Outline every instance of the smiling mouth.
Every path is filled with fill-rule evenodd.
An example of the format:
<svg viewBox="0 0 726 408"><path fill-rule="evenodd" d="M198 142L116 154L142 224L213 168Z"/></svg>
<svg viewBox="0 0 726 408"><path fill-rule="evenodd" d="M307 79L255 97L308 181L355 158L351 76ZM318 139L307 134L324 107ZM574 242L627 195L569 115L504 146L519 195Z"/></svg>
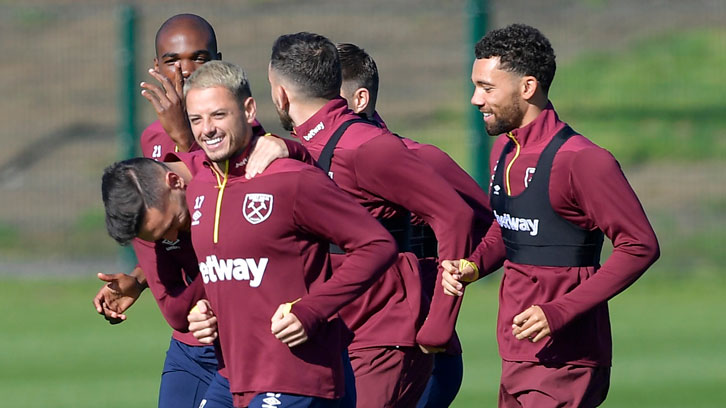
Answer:
<svg viewBox="0 0 726 408"><path fill-rule="evenodd" d="M215 146L219 144L224 139L221 137L214 137L216 138L206 140L204 141L205 145L210 146Z"/></svg>

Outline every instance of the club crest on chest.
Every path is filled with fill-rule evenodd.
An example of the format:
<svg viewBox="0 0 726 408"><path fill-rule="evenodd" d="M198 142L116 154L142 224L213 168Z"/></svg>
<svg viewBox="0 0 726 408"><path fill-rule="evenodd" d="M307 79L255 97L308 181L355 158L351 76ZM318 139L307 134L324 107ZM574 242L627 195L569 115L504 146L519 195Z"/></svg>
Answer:
<svg viewBox="0 0 726 408"><path fill-rule="evenodd" d="M245 195L242 211L245 219L252 224L258 224L268 219L271 214L273 206L273 197L271 194L257 193L249 193Z"/></svg>

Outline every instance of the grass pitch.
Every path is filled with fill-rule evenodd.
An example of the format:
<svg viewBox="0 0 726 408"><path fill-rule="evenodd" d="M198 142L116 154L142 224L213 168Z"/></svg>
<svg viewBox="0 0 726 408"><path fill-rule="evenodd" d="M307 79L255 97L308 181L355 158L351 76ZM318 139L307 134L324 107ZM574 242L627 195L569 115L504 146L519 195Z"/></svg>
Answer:
<svg viewBox="0 0 726 408"><path fill-rule="evenodd" d="M2 318L0 388L4 406L25 407L51 406L81 408L102 406L110 408L147 407L156 406L160 374L170 333L148 293L133 307L126 322L112 327L95 313L90 300L100 285L94 278L78 279L23 280L6 278L0 281L0 306L4 312ZM716 276L701 280L662 278L657 266L632 287L610 302L614 336L614 362L610 395L604 407L721 407L726 396L726 372L723 368L726 352L723 346L726 330L719 317L726 281ZM462 388L453 406L462 408L495 406L500 368L494 333L499 279L497 275L469 287L458 327L464 347L465 376Z"/></svg>

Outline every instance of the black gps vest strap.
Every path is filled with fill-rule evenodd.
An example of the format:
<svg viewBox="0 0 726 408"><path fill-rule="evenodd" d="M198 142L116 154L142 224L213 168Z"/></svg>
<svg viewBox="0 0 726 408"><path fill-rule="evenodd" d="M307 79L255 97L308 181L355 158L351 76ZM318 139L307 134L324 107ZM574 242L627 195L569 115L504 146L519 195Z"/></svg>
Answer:
<svg viewBox="0 0 726 408"><path fill-rule="evenodd" d="M505 161L506 156L514 144L511 140L503 150L496 169L490 193L491 207L501 227L502 237L506 250L506 258L515 263L546 266L598 266L603 240L603 233L599 230L585 230L565 219L552 208L549 194L550 176L555 155L560 148L569 138L577 133L567 125L553 137L541 154L536 165L536 170L527 188L517 196L509 196L503 186Z"/></svg>
<svg viewBox="0 0 726 408"><path fill-rule="evenodd" d="M340 139L350 125L357 123L367 123L379 127L378 123L361 117L349 120L340 125L333 134L324 147L317 161L318 165L328 174L329 174L335 147L336 147Z"/></svg>
<svg viewBox="0 0 726 408"><path fill-rule="evenodd" d="M396 241L400 252L405 252L409 250L409 243L411 231L410 216L408 212L403 215L388 219L378 219L379 222L389 231ZM324 170L329 175L334 150L342 136L350 125L357 123L366 123L373 126L380 127L378 123L363 117L348 120L342 124L333 134L324 147L318 160L318 166ZM341 248L331 242L329 252L335 254L343 254L345 253Z"/></svg>

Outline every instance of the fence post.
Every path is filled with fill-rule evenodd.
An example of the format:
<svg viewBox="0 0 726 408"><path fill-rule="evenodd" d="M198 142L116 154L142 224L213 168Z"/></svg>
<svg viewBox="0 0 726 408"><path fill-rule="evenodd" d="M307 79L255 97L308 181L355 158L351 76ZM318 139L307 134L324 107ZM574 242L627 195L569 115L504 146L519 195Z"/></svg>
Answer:
<svg viewBox="0 0 726 408"><path fill-rule="evenodd" d="M483 119L479 111L474 108L466 99L469 124L469 144L472 155L471 175L485 191L488 191L489 179L489 137L485 130ZM485 35L488 27L489 7L489 0L467 0L467 14L466 18L469 29L469 37L467 43L467 61L465 65L467 69L467 87L470 91L469 96L473 93L473 85L470 80L471 66L473 62L475 44Z"/></svg>
<svg viewBox="0 0 726 408"><path fill-rule="evenodd" d="M135 7L130 4L121 4L118 9L119 43L119 50L116 56L116 66L118 70L118 114L119 122L118 133L119 153L121 160L137 156L138 146L138 136L136 124L137 120L137 112L136 99L139 88L136 73L136 28L137 20ZM131 247L124 247L120 252L119 262L124 271L129 270L137 263L135 253Z"/></svg>

